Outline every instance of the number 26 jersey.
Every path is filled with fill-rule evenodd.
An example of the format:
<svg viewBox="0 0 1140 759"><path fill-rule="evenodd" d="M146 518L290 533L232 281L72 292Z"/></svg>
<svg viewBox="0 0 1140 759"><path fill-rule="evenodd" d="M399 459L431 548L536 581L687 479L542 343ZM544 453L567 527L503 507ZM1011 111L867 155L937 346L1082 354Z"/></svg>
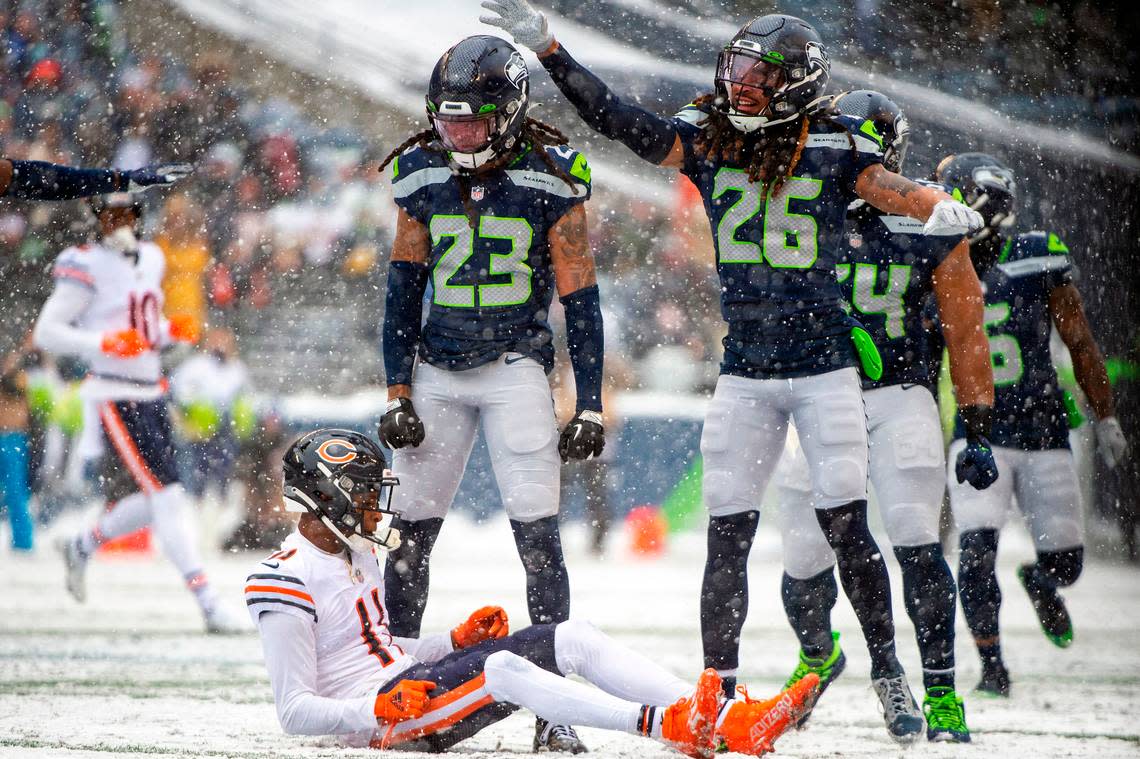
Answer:
<svg viewBox="0 0 1140 759"><path fill-rule="evenodd" d="M425 226L431 238L428 258L430 309L421 335L420 356L425 362L449 370L470 369L493 361L506 352L516 352L536 359L550 372L554 358L552 336L547 317L555 285L548 241L549 230L573 207L589 199L591 191L590 170L583 155L566 146L546 146L547 156L573 181L569 183L554 173L532 146L504 168L470 176L462 184L452 172L445 155L416 146L402 153L393 165L392 188L395 202L411 217ZM478 219L475 229L470 225L462 196L465 191Z"/></svg>
<svg viewBox="0 0 1140 759"><path fill-rule="evenodd" d="M846 208L855 197L856 178L866 168L882 161L881 140L870 123L844 116L812 121L799 161L777 193L765 199L761 184L748 182L747 168L712 156L706 159L696 145L708 114L690 104L672 119L684 148L683 174L693 181L701 195L711 226L721 287L722 316L729 325L721 373L760 379L805 376L856 365L849 335L853 322L843 309L835 267L842 249Z"/></svg>

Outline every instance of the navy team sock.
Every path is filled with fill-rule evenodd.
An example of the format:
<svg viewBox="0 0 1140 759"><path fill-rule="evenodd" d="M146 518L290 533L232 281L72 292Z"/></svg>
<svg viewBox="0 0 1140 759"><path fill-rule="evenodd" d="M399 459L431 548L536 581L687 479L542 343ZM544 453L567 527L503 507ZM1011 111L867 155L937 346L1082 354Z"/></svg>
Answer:
<svg viewBox="0 0 1140 759"><path fill-rule="evenodd" d="M959 593L965 618L978 647L983 666L990 667L1002 664L999 637L998 615L1002 598L995 570L998 534L993 528L963 532L960 536Z"/></svg>
<svg viewBox="0 0 1140 759"><path fill-rule="evenodd" d="M721 672L724 690L731 698L735 691L741 630L746 619L748 606L747 561L758 524L759 511L750 511L739 514L710 518L707 535L707 555L700 601L701 628L705 667L711 667Z"/></svg>
<svg viewBox="0 0 1140 759"><path fill-rule="evenodd" d="M836 555L840 581L860 623L871 659L871 679L896 676L903 672L895 653L893 615L889 578L882 554L868 528L866 500L858 500L838 507L816 510L817 520Z"/></svg>
<svg viewBox="0 0 1140 759"><path fill-rule="evenodd" d="M569 618L570 600L568 575L560 539L558 517L555 515L530 522L510 521L515 543L526 574L527 602L532 624L563 622Z"/></svg>
<svg viewBox="0 0 1140 759"><path fill-rule="evenodd" d="M905 605L916 631L916 637L922 661L924 686L928 691L933 687L955 688L954 665L954 633L956 592L955 583L939 543L932 543L927 545L894 547L894 551L902 570Z"/></svg>
<svg viewBox="0 0 1140 759"><path fill-rule="evenodd" d="M795 579L785 572L782 577L781 594L787 618L795 633L805 656L816 659L825 658L830 655L834 645L831 626L831 612L836 602L838 593L833 568L829 568L808 579Z"/></svg>
<svg viewBox="0 0 1140 759"><path fill-rule="evenodd" d="M415 638L419 637L423 613L426 605L429 587L429 561L431 552L443 522L442 517L415 521L400 521L397 526L401 533L401 545L396 549L388 553L384 582L384 601L389 615L388 626L394 636Z"/></svg>

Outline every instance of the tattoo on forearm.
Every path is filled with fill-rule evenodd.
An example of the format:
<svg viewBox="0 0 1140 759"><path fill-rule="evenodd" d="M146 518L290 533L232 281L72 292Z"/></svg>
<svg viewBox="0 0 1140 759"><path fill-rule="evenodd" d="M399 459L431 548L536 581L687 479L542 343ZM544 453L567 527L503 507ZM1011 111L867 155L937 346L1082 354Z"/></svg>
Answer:
<svg viewBox="0 0 1140 759"><path fill-rule="evenodd" d="M572 212L562 219L553 229L554 240L553 253L556 281L560 293L569 293L594 284L596 280L594 263L590 249L585 212Z"/></svg>

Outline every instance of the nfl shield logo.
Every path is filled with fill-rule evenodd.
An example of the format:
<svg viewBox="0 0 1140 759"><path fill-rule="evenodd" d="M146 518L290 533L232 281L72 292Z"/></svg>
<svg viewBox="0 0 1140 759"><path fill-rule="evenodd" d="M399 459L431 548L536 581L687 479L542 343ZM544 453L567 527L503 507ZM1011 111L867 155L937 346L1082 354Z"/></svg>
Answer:
<svg viewBox="0 0 1140 759"><path fill-rule="evenodd" d="M862 236L859 234L849 234L849 243L852 248L858 248L862 246L863 240Z"/></svg>
<svg viewBox="0 0 1140 759"><path fill-rule="evenodd" d="M471 199L475 201L479 201L483 199L485 191L483 186L474 186L471 188L470 195Z"/></svg>

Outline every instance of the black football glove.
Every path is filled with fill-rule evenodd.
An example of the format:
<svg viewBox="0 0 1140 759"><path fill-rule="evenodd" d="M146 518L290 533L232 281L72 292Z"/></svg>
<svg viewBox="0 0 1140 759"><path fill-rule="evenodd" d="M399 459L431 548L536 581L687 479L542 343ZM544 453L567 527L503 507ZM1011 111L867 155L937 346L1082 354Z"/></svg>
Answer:
<svg viewBox="0 0 1140 759"><path fill-rule="evenodd" d="M383 416L378 427L378 435L381 445L393 450L409 445L416 447L423 442L425 435L424 426L409 398L397 398L388 402Z"/></svg>
<svg viewBox="0 0 1140 759"><path fill-rule="evenodd" d="M966 447L959 453L955 465L955 473L959 483L966 481L977 490L984 490L994 483L999 477L998 469L992 450L990 442L984 437L979 436L968 440Z"/></svg>
<svg viewBox="0 0 1140 759"><path fill-rule="evenodd" d="M584 410L577 412L561 433L558 446L559 453L563 463L572 460L584 460L601 455L605 445L602 417L598 411Z"/></svg>
<svg viewBox="0 0 1140 759"><path fill-rule="evenodd" d="M192 173L194 168L191 164L183 163L154 165L123 172L129 181L127 191L133 193L139 192L151 187L163 187L171 185Z"/></svg>

